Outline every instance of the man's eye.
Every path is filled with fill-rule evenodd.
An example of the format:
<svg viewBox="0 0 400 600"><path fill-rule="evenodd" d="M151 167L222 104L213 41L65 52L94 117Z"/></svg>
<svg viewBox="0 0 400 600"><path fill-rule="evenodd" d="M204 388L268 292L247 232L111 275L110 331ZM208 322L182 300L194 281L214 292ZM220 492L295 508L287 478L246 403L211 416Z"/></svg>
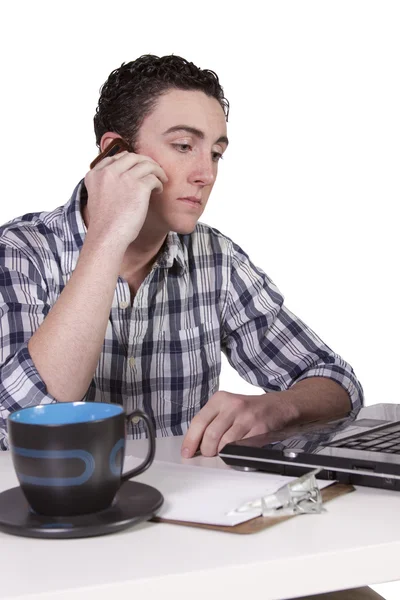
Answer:
<svg viewBox="0 0 400 600"><path fill-rule="evenodd" d="M213 161L218 162L218 161L223 159L223 158L222 154L217 152L213 152L212 154L213 156Z"/></svg>
<svg viewBox="0 0 400 600"><path fill-rule="evenodd" d="M187 152L192 147L188 144L174 144L172 145L178 149L178 151L179 151L183 153Z"/></svg>

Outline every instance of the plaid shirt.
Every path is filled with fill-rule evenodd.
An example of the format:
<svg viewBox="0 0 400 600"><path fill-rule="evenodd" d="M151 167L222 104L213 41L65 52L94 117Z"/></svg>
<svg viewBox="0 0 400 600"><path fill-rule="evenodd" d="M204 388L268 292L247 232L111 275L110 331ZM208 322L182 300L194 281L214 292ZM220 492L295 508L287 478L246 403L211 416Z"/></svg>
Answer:
<svg viewBox="0 0 400 600"><path fill-rule="evenodd" d="M134 299L132 307L128 282L118 278L103 346L94 376L84 400L119 403L128 411L138 407L147 412L153 420L158 436L179 435L185 432L192 418L218 389L222 349L230 363L245 380L269 392L285 390L302 379L315 376L331 378L347 389L355 410L362 405L362 389L350 366L321 341L313 332L284 306L282 295L264 272L254 266L244 252L228 238L209 226L199 223L191 235L169 234L165 247ZM76 266L86 233L79 206L87 193L81 181L68 203L51 212L32 213L15 219L0 228L0 449L8 448L6 420L10 413L23 407L54 402L32 361L27 344L61 294ZM142 437L145 432L140 422L128 432L129 437Z"/></svg>

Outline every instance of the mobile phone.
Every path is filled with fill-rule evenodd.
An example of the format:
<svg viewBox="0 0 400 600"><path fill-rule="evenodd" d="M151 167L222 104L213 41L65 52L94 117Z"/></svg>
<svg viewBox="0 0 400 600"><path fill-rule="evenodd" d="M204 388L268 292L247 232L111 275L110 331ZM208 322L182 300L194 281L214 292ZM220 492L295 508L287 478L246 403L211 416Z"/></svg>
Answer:
<svg viewBox="0 0 400 600"><path fill-rule="evenodd" d="M90 164L90 170L103 159L108 156L112 156L120 152L125 151L131 152L132 150L128 143L121 138L115 138L105 149L105 150L98 155Z"/></svg>

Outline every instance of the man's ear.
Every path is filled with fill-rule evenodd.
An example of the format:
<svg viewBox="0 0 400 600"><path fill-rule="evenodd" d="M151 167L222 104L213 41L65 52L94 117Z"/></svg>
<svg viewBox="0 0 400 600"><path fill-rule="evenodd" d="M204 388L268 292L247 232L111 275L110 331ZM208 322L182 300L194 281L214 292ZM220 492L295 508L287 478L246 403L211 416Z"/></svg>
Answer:
<svg viewBox="0 0 400 600"><path fill-rule="evenodd" d="M104 133L100 141L100 152L103 152L106 148L114 139L122 137L118 134L113 132L107 132L105 133Z"/></svg>

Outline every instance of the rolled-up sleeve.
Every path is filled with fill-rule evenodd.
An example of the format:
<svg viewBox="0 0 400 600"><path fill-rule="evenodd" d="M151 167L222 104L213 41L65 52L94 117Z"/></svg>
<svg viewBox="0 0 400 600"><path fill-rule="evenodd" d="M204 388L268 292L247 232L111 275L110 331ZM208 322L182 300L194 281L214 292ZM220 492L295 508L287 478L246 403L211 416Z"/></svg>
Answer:
<svg viewBox="0 0 400 600"><path fill-rule="evenodd" d="M0 449L8 449L7 426L7 417L11 412L28 406L55 402L54 398L47 393L46 387L33 362L28 349L28 341L41 324L48 313L50 308L47 298L46 285L38 269L31 260L18 250L9 246L0 245Z"/></svg>
<svg viewBox="0 0 400 600"><path fill-rule="evenodd" d="M267 392L287 390L297 382L310 377L325 377L335 381L347 391L351 401L353 410L358 410L363 402L363 390L351 366L337 354L332 351L310 328L285 307L283 296L265 273L253 265L246 254L233 243L231 277L223 324L222 348L230 363L246 381L263 389Z"/></svg>

